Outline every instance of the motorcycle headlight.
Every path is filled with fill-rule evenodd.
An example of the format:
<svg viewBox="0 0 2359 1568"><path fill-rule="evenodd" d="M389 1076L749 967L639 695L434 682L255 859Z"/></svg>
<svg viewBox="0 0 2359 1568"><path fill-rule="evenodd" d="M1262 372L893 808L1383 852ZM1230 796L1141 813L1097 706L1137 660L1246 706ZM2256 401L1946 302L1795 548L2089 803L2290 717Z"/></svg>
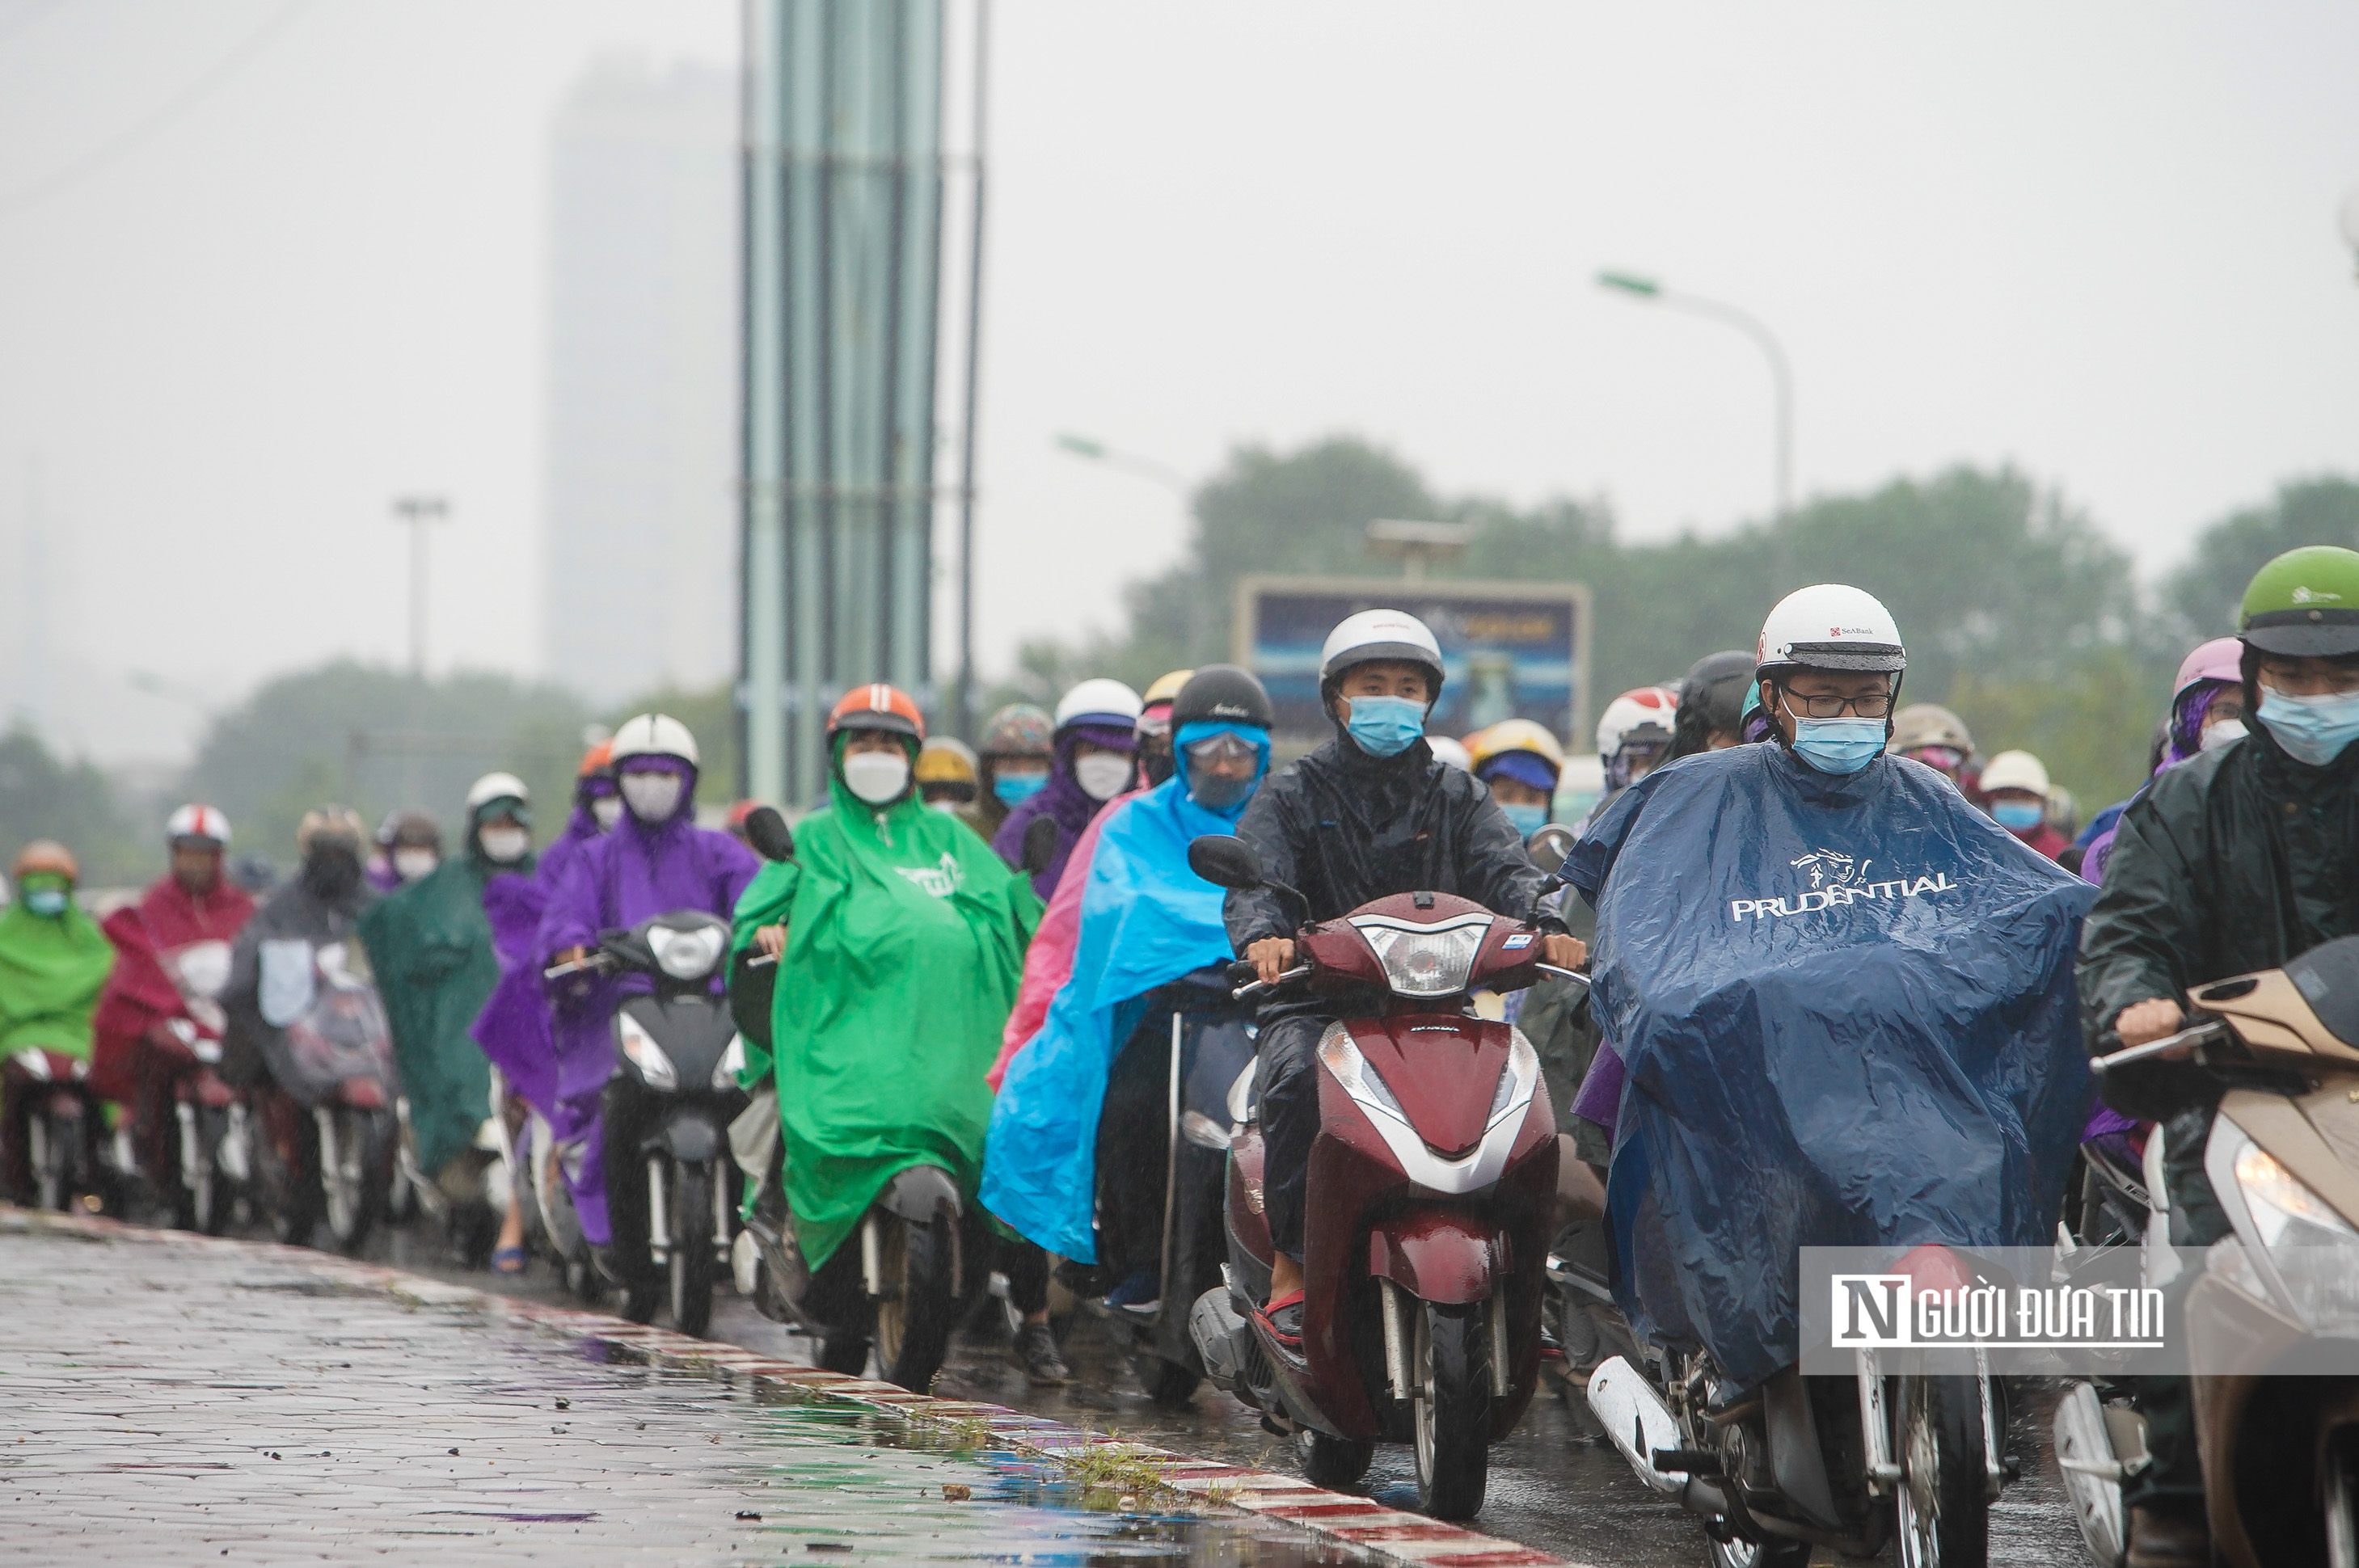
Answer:
<svg viewBox="0 0 2359 1568"><path fill-rule="evenodd" d="M746 1065L745 1043L742 1035L734 1035L712 1075L711 1086L714 1090L726 1091L736 1089Z"/></svg>
<svg viewBox="0 0 2359 1568"><path fill-rule="evenodd" d="M1493 920L1484 914L1462 917L1439 925L1415 925L1382 917L1363 917L1351 923L1377 956L1392 991L1410 997L1444 997L1466 990L1474 959Z"/></svg>
<svg viewBox="0 0 2359 1568"><path fill-rule="evenodd" d="M672 1063L658 1044L629 1013L616 1014L621 1050L650 1087L661 1090L672 1090L678 1087L678 1075Z"/></svg>
<svg viewBox="0 0 2359 1568"><path fill-rule="evenodd" d="M649 945L662 970L672 979L686 981L709 976L716 968L727 944L727 935L719 926L700 926L689 929L659 928L651 934Z"/></svg>
<svg viewBox="0 0 2359 1568"><path fill-rule="evenodd" d="M2359 1231L2274 1156L2240 1135L2231 1166L2235 1188L2278 1286L2282 1303L2315 1330L2349 1334L2359 1331Z"/></svg>

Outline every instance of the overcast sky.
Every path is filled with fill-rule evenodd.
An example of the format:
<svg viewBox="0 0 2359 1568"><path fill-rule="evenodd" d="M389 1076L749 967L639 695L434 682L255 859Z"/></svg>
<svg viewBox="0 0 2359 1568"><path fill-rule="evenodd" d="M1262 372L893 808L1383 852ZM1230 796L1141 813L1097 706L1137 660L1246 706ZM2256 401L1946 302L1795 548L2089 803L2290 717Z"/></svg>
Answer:
<svg viewBox="0 0 2359 1568"><path fill-rule="evenodd" d="M1726 527L1767 509L1771 481L1769 379L1757 350L1732 330L1600 293L1591 276L1618 265L1745 306L1784 338L1799 383L1799 489L1844 492L1958 461L2016 463L2085 506L2151 570L2168 568L2200 525L2297 474L2359 470L2359 287L2333 214L2359 177L2359 6L2321 5L1319 5L1005 0L996 7L984 468L982 647L997 663L1023 635L1114 622L1118 584L1170 558L1184 525L1168 491L1053 450L1052 434L1073 429L1201 475L1234 445L1355 431L1392 445L1449 491L1606 496L1632 538ZM546 127L556 99L601 49L734 61L737 6L723 0L313 0L199 101L110 161L72 173L178 101L281 14L282 0L0 0L0 692L24 690L22 525L37 482L48 524L53 728L103 755L165 757L257 676L342 652L397 660L404 649L403 554L386 499L403 488L447 491L460 515L437 541L435 661L529 670L536 654ZM131 670L164 671L190 689L168 700L130 691Z"/></svg>

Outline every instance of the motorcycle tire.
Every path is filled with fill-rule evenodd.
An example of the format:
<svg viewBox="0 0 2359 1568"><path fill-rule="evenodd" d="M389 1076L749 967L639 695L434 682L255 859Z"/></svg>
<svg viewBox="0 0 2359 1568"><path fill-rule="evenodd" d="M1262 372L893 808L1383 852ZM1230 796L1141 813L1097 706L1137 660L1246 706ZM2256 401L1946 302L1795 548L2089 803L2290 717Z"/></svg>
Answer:
<svg viewBox="0 0 2359 1568"><path fill-rule="evenodd" d="M292 1161L287 1159L266 1126L257 1123L255 1141L257 1176L262 1204L268 1213L272 1238L286 1246L310 1247L320 1216L321 1194L317 1173L317 1130L309 1112L298 1112Z"/></svg>
<svg viewBox="0 0 2359 1568"><path fill-rule="evenodd" d="M1151 1354L1141 1353L1131 1356L1131 1367L1145 1394L1160 1409L1178 1410L1190 1407L1202 1375L1192 1366Z"/></svg>
<svg viewBox="0 0 2359 1568"><path fill-rule="evenodd" d="M335 1135L335 1169L327 1169L325 1160L317 1161L325 1217L336 1249L348 1257L360 1257L375 1227L384 1216L391 1173L390 1126L383 1113L340 1107L329 1111Z"/></svg>
<svg viewBox="0 0 2359 1568"><path fill-rule="evenodd" d="M1432 1518L1453 1520L1473 1518L1480 1509L1485 1494L1493 1394L1487 1303L1446 1304L1421 1303L1413 1367L1421 1386L1421 1396L1415 1400L1414 1423L1417 1481L1419 1509Z"/></svg>
<svg viewBox="0 0 2359 1568"><path fill-rule="evenodd" d="M2342 1564L2359 1563L2359 1438L2346 1429L2331 1435L2324 1458L2321 1492L2323 1515L2323 1537L2327 1544L2330 1568L2342 1568Z"/></svg>
<svg viewBox="0 0 2359 1568"><path fill-rule="evenodd" d="M675 1166L670 1184L669 1227L671 1239L668 1271L670 1309L675 1327L680 1332L699 1338L709 1335L717 1268L710 1236L713 1222L712 1168L703 1163L683 1162Z"/></svg>
<svg viewBox="0 0 2359 1568"><path fill-rule="evenodd" d="M938 1219L921 1226L900 1220L888 1224L882 1240L882 1271L889 1293L877 1303L875 1337L878 1359L887 1380L912 1392L928 1393L944 1361L959 1308L952 1290L956 1221Z"/></svg>
<svg viewBox="0 0 2359 1568"><path fill-rule="evenodd" d="M1896 1498L1897 1561L1905 1568L1985 1568L1988 1562L1988 1512L1979 1390L1973 1376L1905 1376L1893 1379L1894 1450L1903 1472Z"/></svg>
<svg viewBox="0 0 2359 1568"><path fill-rule="evenodd" d="M1359 1487L1373 1459L1374 1443L1339 1438L1306 1428L1298 1431L1293 1441L1304 1476L1311 1485L1331 1490L1346 1491Z"/></svg>
<svg viewBox="0 0 2359 1568"><path fill-rule="evenodd" d="M605 1301L608 1286L584 1248L564 1257L561 1265L565 1288L574 1300L587 1306L599 1306Z"/></svg>
<svg viewBox="0 0 2359 1568"><path fill-rule="evenodd" d="M624 1287L624 1299L621 1313L625 1319L635 1324L644 1325L651 1323L663 1301L664 1282L659 1277L632 1281Z"/></svg>
<svg viewBox="0 0 2359 1568"><path fill-rule="evenodd" d="M34 1177L37 1207L60 1213L71 1206L71 1149L75 1141L44 1108L36 1108L26 1121L28 1157Z"/></svg>
<svg viewBox="0 0 2359 1568"><path fill-rule="evenodd" d="M193 1119L197 1147L194 1152L194 1186L189 1184L179 1122L175 1117L170 1156L175 1173L176 1227L209 1236L223 1235L235 1202L234 1186L221 1167L218 1152L229 1128L226 1110L198 1107Z"/></svg>

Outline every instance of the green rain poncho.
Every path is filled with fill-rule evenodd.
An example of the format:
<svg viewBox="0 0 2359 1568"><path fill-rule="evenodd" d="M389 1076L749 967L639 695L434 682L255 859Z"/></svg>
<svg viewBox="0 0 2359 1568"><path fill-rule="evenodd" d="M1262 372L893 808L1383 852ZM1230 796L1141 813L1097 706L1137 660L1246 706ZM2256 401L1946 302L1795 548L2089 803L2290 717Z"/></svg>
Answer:
<svg viewBox="0 0 2359 1568"><path fill-rule="evenodd" d="M801 1250L812 1270L823 1266L892 1176L919 1162L941 1162L973 1198L993 1098L984 1076L995 1061L1040 905L1027 882L962 821L908 798L880 812L852 796L838 774L831 778L832 809L807 817L795 827L796 860L767 865L741 898L735 912L736 946L747 946L756 928L785 922L789 935L775 989L773 1065L749 1045L748 1083L775 1069L785 1144L785 1189Z"/></svg>
<svg viewBox="0 0 2359 1568"><path fill-rule="evenodd" d="M92 1018L104 983L114 961L114 949L99 926L70 900L63 913L54 917L34 914L19 901L0 913L0 1057L18 1048L37 1046L86 1061L92 1056Z"/></svg>
<svg viewBox="0 0 2359 1568"><path fill-rule="evenodd" d="M484 886L495 874L530 871L531 860L499 866L483 856L472 822L464 849L425 877L372 903L360 916L359 927L386 1012L420 1169L431 1176L470 1144L489 1112L490 1064L468 1032L501 977L489 923L484 912Z"/></svg>

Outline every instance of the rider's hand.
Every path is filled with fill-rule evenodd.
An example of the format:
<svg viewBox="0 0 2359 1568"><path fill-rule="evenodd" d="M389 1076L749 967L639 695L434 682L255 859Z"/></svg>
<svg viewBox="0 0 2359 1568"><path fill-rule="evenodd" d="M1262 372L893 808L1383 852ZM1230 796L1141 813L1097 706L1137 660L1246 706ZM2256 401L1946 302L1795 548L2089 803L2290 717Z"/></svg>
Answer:
<svg viewBox="0 0 2359 1568"><path fill-rule="evenodd" d="M1541 962L1570 970L1578 970L1587 963L1588 952L1585 943L1577 938L1563 935L1547 935L1541 938Z"/></svg>
<svg viewBox="0 0 2359 1568"><path fill-rule="evenodd" d="M585 962L590 952L586 946L576 946L560 951L555 956L553 967L571 965L578 966Z"/></svg>
<svg viewBox="0 0 2359 1568"><path fill-rule="evenodd" d="M1296 945L1290 938L1268 937L1251 943L1243 957L1255 965L1258 980L1265 984L1273 984L1285 970L1294 967L1296 959Z"/></svg>
<svg viewBox="0 0 2359 1568"><path fill-rule="evenodd" d="M2125 1048L2146 1044L2178 1032L2183 1026L2184 1015L2179 1003L2166 999L2150 999L2125 1007L2116 1017L2115 1027ZM2165 1059L2176 1059L2190 1054L2191 1046L2176 1047L2163 1054Z"/></svg>
<svg viewBox="0 0 2359 1568"><path fill-rule="evenodd" d="M763 954L774 959L780 958L786 946L787 927L782 924L758 927L753 939Z"/></svg>

